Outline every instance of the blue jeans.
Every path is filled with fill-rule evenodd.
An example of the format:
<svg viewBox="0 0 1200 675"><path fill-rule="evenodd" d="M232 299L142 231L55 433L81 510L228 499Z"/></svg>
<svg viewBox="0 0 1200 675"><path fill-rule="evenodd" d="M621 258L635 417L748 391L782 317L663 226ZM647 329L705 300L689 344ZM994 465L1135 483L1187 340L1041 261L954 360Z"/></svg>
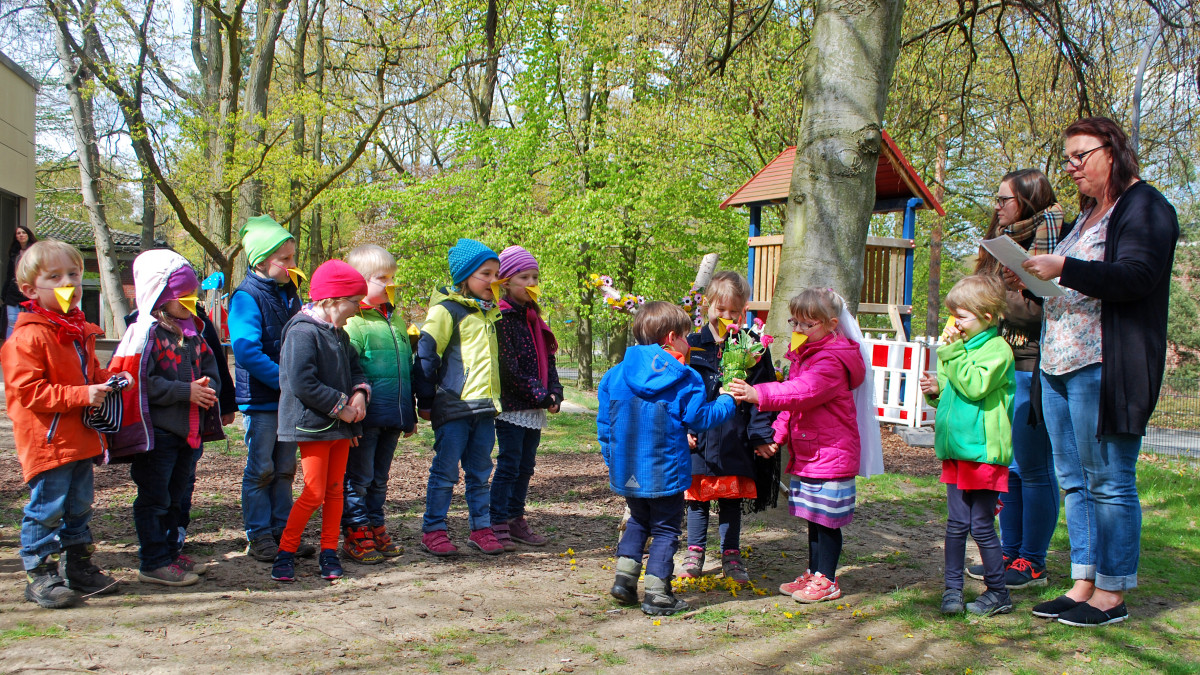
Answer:
<svg viewBox="0 0 1200 675"><path fill-rule="evenodd" d="M286 525L292 505L292 485L297 465L297 445L293 442L282 442L277 440L278 411L244 411L242 415L247 455L242 484L242 515L248 541L267 535L278 538Z"/></svg>
<svg viewBox="0 0 1200 675"><path fill-rule="evenodd" d="M469 526L472 531L490 527L488 482L492 469L491 453L496 437L495 419L492 415L477 414L443 423L435 432L434 453L427 487L426 508L423 520L423 533L447 529L446 517L459 476L458 467L461 462L465 477L465 496L469 513Z"/></svg>
<svg viewBox="0 0 1200 675"><path fill-rule="evenodd" d="M670 579L674 570L673 558L678 549L684 508L684 494L680 493L672 496L653 498L625 497L631 515L626 524L626 529L618 544L617 550L618 556L641 560L647 538L653 537L645 570L646 574L663 579Z"/></svg>
<svg viewBox="0 0 1200 675"><path fill-rule="evenodd" d="M1068 374L1055 376L1042 373L1045 420L1052 444L1058 482L1065 492L1064 505L1071 544L1072 579L1092 580L1101 590L1122 592L1137 587L1137 569L1140 552L1141 510L1136 484L1136 464L1142 438L1132 435L1108 435L1097 438L1101 364L1093 364Z"/></svg>
<svg viewBox="0 0 1200 675"><path fill-rule="evenodd" d="M46 557L60 552L64 547L93 542L88 523L91 517L94 493L93 484L93 461L87 458L36 474L28 483L31 492L29 501L24 510L20 534L22 564L27 571L38 566Z"/></svg>
<svg viewBox="0 0 1200 675"><path fill-rule="evenodd" d="M134 456L130 471L131 477L137 486L137 495L133 504L134 522L139 541L140 570L148 572L171 564L179 554L181 542L178 537L181 504L190 478L193 474L195 448L176 435L156 429L153 450Z"/></svg>
<svg viewBox="0 0 1200 675"><path fill-rule="evenodd" d="M364 427L357 446L350 448L344 483L344 505L341 523L343 527L381 526L385 524L383 507L386 499L390 469L401 432L400 428L388 427Z"/></svg>
<svg viewBox="0 0 1200 675"><path fill-rule="evenodd" d="M6 305L7 324L5 340L11 337L21 309L18 305Z"/></svg>
<svg viewBox="0 0 1200 675"><path fill-rule="evenodd" d="M182 546L186 538L186 531L190 524L190 517L192 501L195 486L197 466L203 455L203 442L200 447L194 449L193 458L190 475L180 500L179 509L179 545Z"/></svg>
<svg viewBox="0 0 1200 675"><path fill-rule="evenodd" d="M490 496L490 522L503 524L510 520L524 516L529 484L535 470L536 452L540 443L541 430L523 427L498 419L495 425L498 451Z"/></svg>
<svg viewBox="0 0 1200 675"><path fill-rule="evenodd" d="M741 510L743 501L739 499L719 499L718 526L721 550L740 550ZM710 502L687 501L687 546L697 546L703 549L707 548L710 507Z"/></svg>
<svg viewBox="0 0 1200 675"><path fill-rule="evenodd" d="M1017 371L1012 434L1014 459L1010 467L1007 493L1000 496L1004 507L999 517L1003 555L1011 559L1024 558L1039 568L1044 567L1046 553L1058 520L1059 512L1059 489L1053 470L1053 459L1049 436L1044 425L1030 426L1027 422L1030 410L1030 389L1035 373Z"/></svg>

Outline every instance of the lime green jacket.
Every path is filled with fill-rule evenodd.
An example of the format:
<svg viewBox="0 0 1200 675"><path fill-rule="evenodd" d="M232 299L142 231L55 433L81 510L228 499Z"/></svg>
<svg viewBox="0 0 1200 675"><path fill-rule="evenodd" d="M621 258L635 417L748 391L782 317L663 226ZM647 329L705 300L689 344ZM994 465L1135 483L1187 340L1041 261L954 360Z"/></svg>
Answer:
<svg viewBox="0 0 1200 675"><path fill-rule="evenodd" d="M937 351L939 395L926 397L932 405L936 405L935 449L938 459L965 460L1007 466L1012 462L1012 422L1015 387L1014 357L1010 346L998 335L996 327L991 327L971 338L942 345Z"/></svg>
<svg viewBox="0 0 1200 675"><path fill-rule="evenodd" d="M433 291L430 307L417 346L417 371L416 384L418 409L431 411L431 425L436 429L446 422L478 414L496 415L500 410L500 386L497 337L495 323L501 315L498 308L483 310L479 302L447 287Z"/></svg>

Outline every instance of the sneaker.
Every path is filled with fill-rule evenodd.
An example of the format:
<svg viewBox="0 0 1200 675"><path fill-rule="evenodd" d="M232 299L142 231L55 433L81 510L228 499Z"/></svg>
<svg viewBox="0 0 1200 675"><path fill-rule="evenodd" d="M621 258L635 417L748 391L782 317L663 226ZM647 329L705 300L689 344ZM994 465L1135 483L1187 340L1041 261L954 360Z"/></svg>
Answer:
<svg viewBox="0 0 1200 675"><path fill-rule="evenodd" d="M493 533L505 552L514 552L518 548L511 538L510 533L509 526L506 522L505 524L492 526Z"/></svg>
<svg viewBox="0 0 1200 675"><path fill-rule="evenodd" d="M271 572L271 578L276 581L285 582L293 582L295 579L294 554L286 551L279 551L274 561Z"/></svg>
<svg viewBox="0 0 1200 675"><path fill-rule="evenodd" d="M1007 589L1000 590L988 589L965 607L968 612L986 617L998 614L1007 614L1013 610L1013 605Z"/></svg>
<svg viewBox="0 0 1200 675"><path fill-rule="evenodd" d="M363 564L377 564L383 561L383 555L376 550L372 532L369 527L365 526L349 527L344 528L344 541L341 549L350 559Z"/></svg>
<svg viewBox="0 0 1200 675"><path fill-rule="evenodd" d="M27 585L25 589L25 597L28 601L33 602L46 609L60 609L70 607L78 603L81 599L79 595L68 586L66 581L57 573L57 561L52 560L44 561L33 569L27 571Z"/></svg>
<svg viewBox="0 0 1200 675"><path fill-rule="evenodd" d="M696 578L702 576L705 556L705 548L697 546L688 546L686 553L681 566L682 570L678 576L681 578Z"/></svg>
<svg viewBox="0 0 1200 675"><path fill-rule="evenodd" d="M278 547L277 543L271 535L262 535L250 541L246 551L247 554L256 560L262 562L273 562L278 551Z"/></svg>
<svg viewBox="0 0 1200 675"><path fill-rule="evenodd" d="M402 555L403 551L394 543L392 537L387 533L385 525L371 527L374 542L377 551L386 558L397 557Z"/></svg>
<svg viewBox="0 0 1200 675"><path fill-rule="evenodd" d="M454 555L458 553L458 549L450 540L447 534L446 530L435 530L435 531L423 533L421 546L428 552L433 555L441 557Z"/></svg>
<svg viewBox="0 0 1200 675"><path fill-rule="evenodd" d="M836 580L830 580L818 571L812 577L806 586L792 595L792 598L798 602L806 604L821 602L840 598L842 594Z"/></svg>
<svg viewBox="0 0 1200 675"><path fill-rule="evenodd" d="M722 569L724 577L732 580L738 584L747 584L750 580L741 557L739 550L735 549L723 551L722 558Z"/></svg>
<svg viewBox="0 0 1200 675"><path fill-rule="evenodd" d="M140 570L138 576L140 582L174 587L178 587L194 585L200 581L200 576L182 569L177 564L173 563L148 572Z"/></svg>
<svg viewBox="0 0 1200 675"><path fill-rule="evenodd" d="M488 555L496 555L504 552L504 548L497 539L491 527L487 527L472 531L469 537L469 545Z"/></svg>
<svg viewBox="0 0 1200 675"><path fill-rule="evenodd" d="M798 577L794 581L784 583L779 586L779 592L783 595L791 597L795 593L807 586L814 574L810 570L806 570L804 574Z"/></svg>
<svg viewBox="0 0 1200 675"><path fill-rule="evenodd" d="M965 608L963 595L963 591L959 589L945 589L943 593L940 611L945 615L960 614L964 612Z"/></svg>
<svg viewBox="0 0 1200 675"><path fill-rule="evenodd" d="M1063 595L1052 600L1043 602L1038 604L1033 607L1032 612L1035 616L1056 619L1062 614L1075 607L1081 603L1067 596Z"/></svg>
<svg viewBox="0 0 1200 675"><path fill-rule="evenodd" d="M1075 607L1061 613L1057 618L1058 622L1067 625L1081 627L1091 627L1102 626L1125 621L1128 617L1128 612L1125 603L1123 602L1106 612L1086 603L1079 603Z"/></svg>
<svg viewBox="0 0 1200 675"><path fill-rule="evenodd" d="M320 574L323 579L332 580L341 579L344 575L344 571L337 554L336 549L323 549L320 554L319 559Z"/></svg>
<svg viewBox="0 0 1200 675"><path fill-rule="evenodd" d="M966 574L970 577L977 580L983 580L985 571L983 564L967 566L966 570ZM1013 559L1006 555L1003 558L1003 566L1006 571L1013 561Z"/></svg>
<svg viewBox="0 0 1200 675"><path fill-rule="evenodd" d="M1008 567L1005 572L1005 585L1009 590L1020 589L1033 586L1045 586L1048 582L1048 576L1044 566L1038 567L1026 559L1018 557Z"/></svg>
<svg viewBox="0 0 1200 675"><path fill-rule="evenodd" d="M208 564L196 562L188 556L184 554L179 554L175 560L174 564L184 571L191 572L198 575L204 575L208 570Z"/></svg>
<svg viewBox="0 0 1200 675"><path fill-rule="evenodd" d="M543 546L547 543L548 539L541 535L534 532L530 527L525 516L514 519L511 519L508 523L511 539L517 542L534 546Z"/></svg>

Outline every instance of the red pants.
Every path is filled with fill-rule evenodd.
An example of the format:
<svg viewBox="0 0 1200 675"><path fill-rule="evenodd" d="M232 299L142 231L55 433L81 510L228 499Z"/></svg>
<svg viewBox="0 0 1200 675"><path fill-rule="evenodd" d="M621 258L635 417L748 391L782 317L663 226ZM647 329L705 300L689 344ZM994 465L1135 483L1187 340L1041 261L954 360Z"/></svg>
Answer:
<svg viewBox="0 0 1200 675"><path fill-rule="evenodd" d="M317 508L323 506L320 549L337 549L340 532L340 522L343 509L343 484L350 445L350 439L330 441L298 442L304 481L304 486L301 494L294 502L279 544L279 550L295 553L300 543L303 531Z"/></svg>

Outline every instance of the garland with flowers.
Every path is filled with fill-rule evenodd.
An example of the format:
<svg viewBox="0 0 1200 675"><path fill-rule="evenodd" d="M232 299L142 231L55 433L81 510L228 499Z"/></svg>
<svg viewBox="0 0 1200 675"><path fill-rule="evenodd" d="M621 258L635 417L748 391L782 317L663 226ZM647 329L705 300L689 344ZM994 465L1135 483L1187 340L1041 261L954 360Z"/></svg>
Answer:
<svg viewBox="0 0 1200 675"><path fill-rule="evenodd" d="M635 295L618 291L612 286L613 280L610 276L592 273L589 278L591 286L601 291L604 302L612 310L633 315L648 301L641 295ZM682 297L679 303L693 318L693 323L696 328L700 328L705 324L701 309L704 302L703 287L693 286L686 295Z"/></svg>

